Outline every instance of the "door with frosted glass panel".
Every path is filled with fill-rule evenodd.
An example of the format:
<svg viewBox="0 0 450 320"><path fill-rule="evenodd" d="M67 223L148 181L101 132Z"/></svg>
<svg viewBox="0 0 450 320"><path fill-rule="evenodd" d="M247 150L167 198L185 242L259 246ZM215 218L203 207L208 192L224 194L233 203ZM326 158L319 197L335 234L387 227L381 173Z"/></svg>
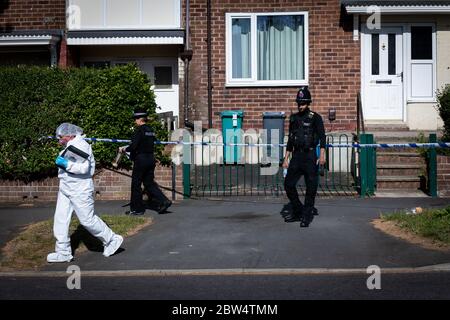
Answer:
<svg viewBox="0 0 450 320"><path fill-rule="evenodd" d="M404 102L403 77L403 32L402 27L391 27L373 31L367 30L363 35L363 105L364 119L369 120L403 120L403 106Z"/></svg>

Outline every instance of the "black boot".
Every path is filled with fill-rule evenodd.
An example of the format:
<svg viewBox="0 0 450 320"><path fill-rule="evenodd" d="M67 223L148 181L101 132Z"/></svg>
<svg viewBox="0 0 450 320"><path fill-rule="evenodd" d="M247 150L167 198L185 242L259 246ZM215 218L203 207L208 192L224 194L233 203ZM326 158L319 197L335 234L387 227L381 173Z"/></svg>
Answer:
<svg viewBox="0 0 450 320"><path fill-rule="evenodd" d="M158 211L158 214L162 214L166 213L167 209L172 205L172 203L169 199L168 201L164 202L161 206Z"/></svg>
<svg viewBox="0 0 450 320"><path fill-rule="evenodd" d="M301 207L300 209L294 210L288 215L285 218L285 222L288 223L302 221L303 211Z"/></svg>
<svg viewBox="0 0 450 320"><path fill-rule="evenodd" d="M304 213L300 222L300 226L301 228L305 228L309 227L309 226L313 220L314 216L314 208L306 208L305 210L304 208Z"/></svg>
<svg viewBox="0 0 450 320"><path fill-rule="evenodd" d="M280 215L284 218L285 218L291 214L292 214L292 206L290 202L289 203L284 205L280 213Z"/></svg>
<svg viewBox="0 0 450 320"><path fill-rule="evenodd" d="M125 215L138 216L144 215L145 211L146 210L142 211L136 211L128 210L130 211L126 211L125 214Z"/></svg>

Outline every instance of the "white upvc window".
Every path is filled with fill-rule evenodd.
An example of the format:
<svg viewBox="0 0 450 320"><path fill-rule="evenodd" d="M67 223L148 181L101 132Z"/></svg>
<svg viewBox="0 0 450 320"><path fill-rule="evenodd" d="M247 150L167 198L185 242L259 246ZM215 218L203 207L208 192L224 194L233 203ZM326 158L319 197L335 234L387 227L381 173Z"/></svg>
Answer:
<svg viewBox="0 0 450 320"><path fill-rule="evenodd" d="M226 85L231 87L256 86L295 86L308 85L309 65L308 18L308 12L284 12L280 13L226 13Z"/></svg>
<svg viewBox="0 0 450 320"><path fill-rule="evenodd" d="M68 30L138 30L181 29L181 0L76 0L66 0L66 4L67 26Z"/></svg>
<svg viewBox="0 0 450 320"><path fill-rule="evenodd" d="M436 28L434 24L430 23L415 23L409 25L407 31L407 50L408 72L409 76L407 80L408 82L408 102L435 102L436 98L435 94L436 90Z"/></svg>

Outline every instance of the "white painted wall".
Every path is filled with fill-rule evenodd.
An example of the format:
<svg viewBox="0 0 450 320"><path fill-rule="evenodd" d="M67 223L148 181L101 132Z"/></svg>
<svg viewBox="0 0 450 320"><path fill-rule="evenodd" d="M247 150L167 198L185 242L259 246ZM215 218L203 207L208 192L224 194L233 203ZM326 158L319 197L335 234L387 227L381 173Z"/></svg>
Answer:
<svg viewBox="0 0 450 320"><path fill-rule="evenodd" d="M407 106L407 113L408 125L411 130L419 130L432 131L437 130L442 127L443 123L436 109L435 104L427 103L409 103Z"/></svg>
<svg viewBox="0 0 450 320"><path fill-rule="evenodd" d="M437 89L441 88L446 84L450 84L450 17L447 15L439 15L434 18L436 25L437 58L436 60L437 68L436 66ZM439 115L436 107L436 103L408 103L407 108L408 115L407 117L409 126L411 130L440 130L443 126L443 122ZM421 19L425 19L422 16Z"/></svg>

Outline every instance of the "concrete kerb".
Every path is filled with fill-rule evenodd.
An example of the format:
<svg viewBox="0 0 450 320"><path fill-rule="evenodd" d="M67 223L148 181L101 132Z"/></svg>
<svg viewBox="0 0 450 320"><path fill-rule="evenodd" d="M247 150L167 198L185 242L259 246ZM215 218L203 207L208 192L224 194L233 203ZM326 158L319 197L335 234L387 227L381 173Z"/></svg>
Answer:
<svg viewBox="0 0 450 320"><path fill-rule="evenodd" d="M106 271L102 270L94 271L82 271L82 277L154 277L177 276L241 276L245 275L250 276L260 276L264 275L271 276L296 276L319 275L339 275L364 274L368 273L366 268L356 268L340 269L322 268L280 269L205 269L155 270L122 270ZM380 269L382 274L406 274L450 272L450 263L420 267L385 268ZM24 271L22 272L0 272L0 278L14 277L21 278L33 278L42 277L51 278L68 277L68 273L59 271L48 271L42 272Z"/></svg>

